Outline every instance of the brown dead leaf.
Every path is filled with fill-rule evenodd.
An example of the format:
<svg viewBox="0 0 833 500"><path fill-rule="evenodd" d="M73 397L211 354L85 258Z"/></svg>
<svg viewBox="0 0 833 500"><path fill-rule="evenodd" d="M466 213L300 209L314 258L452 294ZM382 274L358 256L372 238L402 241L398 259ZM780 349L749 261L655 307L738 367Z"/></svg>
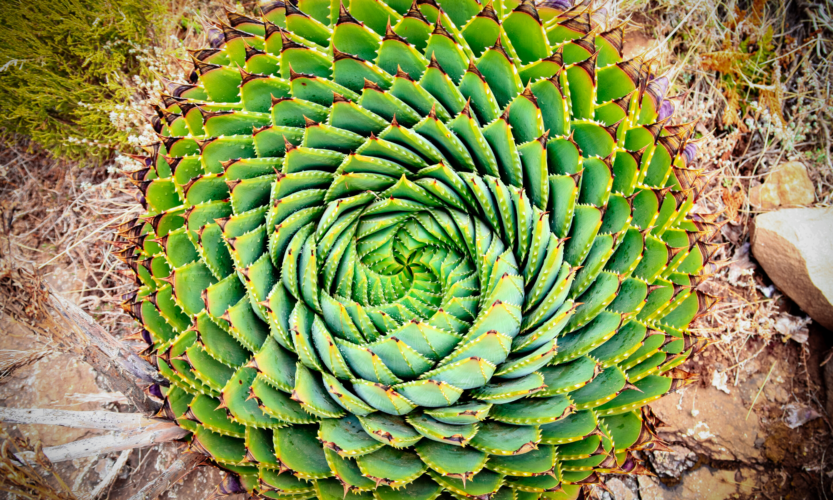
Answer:
<svg viewBox="0 0 833 500"><path fill-rule="evenodd" d="M731 189L727 188L722 188L722 199L725 206L726 207L725 212L726 217L730 220L737 219L738 211L745 201L745 195L742 189L733 193Z"/></svg>
<svg viewBox="0 0 833 500"><path fill-rule="evenodd" d="M748 131L740 115L740 95L733 88L728 88L725 92L727 103L723 113L723 123L725 126L736 125L738 129L745 133Z"/></svg>

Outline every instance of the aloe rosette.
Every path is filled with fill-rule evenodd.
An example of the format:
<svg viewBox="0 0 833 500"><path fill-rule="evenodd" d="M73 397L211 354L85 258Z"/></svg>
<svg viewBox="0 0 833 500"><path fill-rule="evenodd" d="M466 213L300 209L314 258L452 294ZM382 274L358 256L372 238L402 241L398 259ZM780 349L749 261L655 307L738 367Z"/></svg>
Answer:
<svg viewBox="0 0 833 500"><path fill-rule="evenodd" d="M212 47L192 52L195 71L189 84L170 83L154 123L160 138L131 177L148 212L120 228L126 242L118 254L135 271L140 287L123 305L141 324L148 355L168 382L151 390L165 402L161 414L191 432L190 446L230 473L221 490L275 498L359 498L432 500L445 492L457 497L520 499L576 497L582 485L599 482L601 474L645 473L633 451L664 448L655 435L656 417L644 406L694 379L678 366L708 343L686 329L715 299L696 289L712 265L714 217L689 213L707 180L693 165L692 125L672 123L667 79L653 76L649 60L622 60L623 27L605 27L604 12L560 1L480 3L476 0L365 0L302 0L264 5L262 21L233 13L211 33Z"/></svg>

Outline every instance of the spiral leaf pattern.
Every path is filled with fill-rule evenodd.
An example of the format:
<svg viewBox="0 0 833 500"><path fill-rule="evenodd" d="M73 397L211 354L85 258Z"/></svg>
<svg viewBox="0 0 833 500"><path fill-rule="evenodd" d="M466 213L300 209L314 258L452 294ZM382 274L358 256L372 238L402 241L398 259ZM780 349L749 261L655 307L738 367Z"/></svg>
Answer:
<svg viewBox="0 0 833 500"><path fill-rule="evenodd" d="M122 305L143 325L139 335L167 384L151 391L166 401L161 414L191 432L190 447L232 473L220 489L272 498L359 498L432 500L442 494L485 499L575 498L582 485L598 482L602 473L639 474L647 469L633 457L634 450L663 449L648 403L694 380L678 366L708 343L686 328L716 300L696 288L712 268L714 216L688 213L709 179L693 166L692 124L671 124L674 105L667 79L653 76L649 60L622 60L623 27L604 26L605 11L565 1L391 0L301 0L267 4L261 21L233 13L211 33L212 47L193 51L192 83L170 83L154 121L160 139L140 159L145 167L130 174L148 213L123 225L119 256L134 270L139 287Z"/></svg>

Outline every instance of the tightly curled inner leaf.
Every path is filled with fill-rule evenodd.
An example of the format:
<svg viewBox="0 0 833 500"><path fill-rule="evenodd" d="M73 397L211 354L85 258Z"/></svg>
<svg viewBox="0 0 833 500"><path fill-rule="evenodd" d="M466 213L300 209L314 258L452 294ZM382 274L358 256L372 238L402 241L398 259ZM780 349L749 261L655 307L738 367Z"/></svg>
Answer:
<svg viewBox="0 0 833 500"><path fill-rule="evenodd" d="M670 124L674 105L665 96L669 81L655 77L643 59L621 60L623 28L599 25L604 13L558 1L480 4L475 0L352 0L347 8L325 0L301 0L297 3L272 2L259 20L231 13L211 48L194 51L194 83L170 85L156 123L160 139L133 177L148 213L124 226L121 256L136 273L141 286L123 306L142 323L149 351L166 380L164 414L193 433L190 447L236 475L223 488L274 498L335 498L341 495L433 499L445 490L456 496L487 498L526 494L568 499L603 474L644 473L632 451L662 448L653 431L657 421L644 405L694 380L678 366L707 343L686 329L715 299L695 289L711 265L713 217L687 214L707 181L693 166L692 126Z"/></svg>

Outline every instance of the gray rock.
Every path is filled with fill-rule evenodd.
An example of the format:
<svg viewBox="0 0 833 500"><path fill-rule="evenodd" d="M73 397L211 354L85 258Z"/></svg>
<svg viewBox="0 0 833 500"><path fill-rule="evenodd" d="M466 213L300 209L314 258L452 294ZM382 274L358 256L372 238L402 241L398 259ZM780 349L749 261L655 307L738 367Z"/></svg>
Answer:
<svg viewBox="0 0 833 500"><path fill-rule="evenodd" d="M685 471L693 467L697 462L697 455L690 450L682 446L676 445L672 445L673 452L647 452L648 458L659 477L679 479Z"/></svg>
<svg viewBox="0 0 833 500"><path fill-rule="evenodd" d="M665 496L664 491L658 480L655 478L639 475L637 479L639 487L640 500L664 500Z"/></svg>
<svg viewBox="0 0 833 500"><path fill-rule="evenodd" d="M610 495L613 500L638 500L638 487L635 481L632 477L626 477L615 477L606 481L606 485L610 491Z"/></svg>
<svg viewBox="0 0 833 500"><path fill-rule="evenodd" d="M776 286L796 303L814 320L828 329L833 329L833 207L825 208L801 208L780 210L759 215L755 221L755 229L752 239L752 253Z"/></svg>

